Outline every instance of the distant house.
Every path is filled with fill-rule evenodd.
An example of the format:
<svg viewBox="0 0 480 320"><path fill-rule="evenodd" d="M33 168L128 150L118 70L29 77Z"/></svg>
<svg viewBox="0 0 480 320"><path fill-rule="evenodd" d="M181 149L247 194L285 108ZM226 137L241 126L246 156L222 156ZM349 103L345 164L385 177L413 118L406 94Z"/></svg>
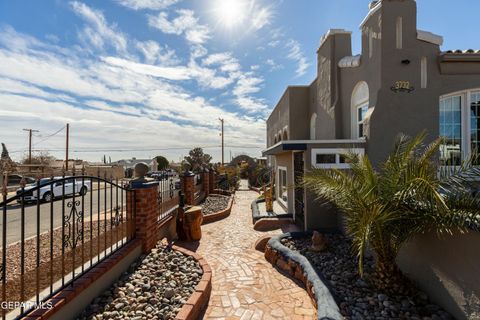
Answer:
<svg viewBox="0 0 480 320"><path fill-rule="evenodd" d="M138 163L144 163L148 165L150 169L150 171L157 171L158 169L158 164L156 160L157 159L138 159L134 157L131 159L120 160L112 163L121 166L123 166L126 171L130 171L133 170Z"/></svg>

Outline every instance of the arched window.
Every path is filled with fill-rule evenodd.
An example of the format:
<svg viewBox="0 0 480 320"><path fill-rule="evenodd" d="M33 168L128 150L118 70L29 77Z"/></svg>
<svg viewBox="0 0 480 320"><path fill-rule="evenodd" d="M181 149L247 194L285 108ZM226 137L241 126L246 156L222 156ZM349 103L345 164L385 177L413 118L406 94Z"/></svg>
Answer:
<svg viewBox="0 0 480 320"><path fill-rule="evenodd" d="M275 135L274 138L274 145L277 144L278 140L277 139L277 135Z"/></svg>
<svg viewBox="0 0 480 320"><path fill-rule="evenodd" d="M278 142L281 142L282 140L282 133L280 130L278 133Z"/></svg>
<svg viewBox="0 0 480 320"><path fill-rule="evenodd" d="M351 120L352 124L351 129L351 137L354 139L365 137L365 131L364 124L366 115L368 111L369 105L369 88L366 82L362 81L357 84L354 89L352 94L351 107L352 107L351 114Z"/></svg>
<svg viewBox="0 0 480 320"><path fill-rule="evenodd" d="M310 126L310 139L312 140L316 140L316 130L317 114L315 113L313 113L312 117L311 115Z"/></svg>
<svg viewBox="0 0 480 320"><path fill-rule="evenodd" d="M287 129L284 129L283 134L283 139L284 141L288 140L288 134Z"/></svg>

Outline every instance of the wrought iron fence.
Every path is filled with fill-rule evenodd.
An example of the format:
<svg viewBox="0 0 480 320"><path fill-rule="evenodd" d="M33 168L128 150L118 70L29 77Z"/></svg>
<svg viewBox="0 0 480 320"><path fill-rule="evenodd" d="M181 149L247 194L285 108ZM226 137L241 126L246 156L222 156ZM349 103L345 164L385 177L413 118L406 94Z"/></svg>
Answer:
<svg viewBox="0 0 480 320"><path fill-rule="evenodd" d="M75 282L82 275L130 241L135 235L136 192L109 179L91 176L64 176L39 179L35 184L21 187L14 195L9 197L4 187L3 200L0 204L2 214L1 225L1 258L0 271L2 303L2 319L11 318L21 318L33 309L41 305L59 291Z"/></svg>
<svg viewBox="0 0 480 320"><path fill-rule="evenodd" d="M171 218L174 214L179 205L179 188L176 187L176 182L178 179L178 177L169 177L158 182L158 214L157 223L162 224Z"/></svg>

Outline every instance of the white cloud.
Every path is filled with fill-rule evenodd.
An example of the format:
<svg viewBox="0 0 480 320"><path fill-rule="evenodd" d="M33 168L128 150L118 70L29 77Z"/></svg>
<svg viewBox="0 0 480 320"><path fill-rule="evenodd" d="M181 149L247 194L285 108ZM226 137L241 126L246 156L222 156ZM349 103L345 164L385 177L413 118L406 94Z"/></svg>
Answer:
<svg viewBox="0 0 480 320"><path fill-rule="evenodd" d="M148 75L152 76L166 79L171 80L187 80L191 78L187 69L183 67L162 67L151 65L138 63L123 59L114 57L103 57L102 60L108 64L114 66L121 67L132 71L139 74Z"/></svg>
<svg viewBox="0 0 480 320"><path fill-rule="evenodd" d="M136 41L135 45L138 50L144 55L145 62L149 64L154 64L158 63L165 66L174 65L178 64L180 62L176 55L175 51L167 46L163 47L159 45L156 41L149 40L147 41Z"/></svg>
<svg viewBox="0 0 480 320"><path fill-rule="evenodd" d="M34 38L0 29L0 98L2 102L0 121L0 136L9 145L24 145L24 138L18 135L17 129L30 126L47 133L67 122L71 123L72 133L72 150L83 148L96 148L100 149L127 148L185 147L219 145L218 130L218 117L225 118L227 131L226 144L231 145L246 146L259 146L251 152L259 151L264 144L265 122L257 117L264 105L261 100L249 96L261 82L252 74L243 74L239 72L223 72L191 61L187 66L165 67L139 63L122 57L112 56L99 59L95 53L88 57L78 46L68 49L51 46ZM207 86L222 88L240 79L235 98L238 105L256 116L250 116L232 109L226 110L187 90L182 84L183 79L189 77ZM75 156L97 161L101 155L96 153L76 153ZM116 157L148 156L152 154L126 152L113 155ZM171 159L181 155L182 151L175 151L167 154ZM210 151L218 160L219 152L218 148ZM43 144L38 147L49 148ZM63 148L63 141L58 144ZM62 153L53 154L61 157Z"/></svg>
<svg viewBox="0 0 480 320"><path fill-rule="evenodd" d="M182 0L116 0L116 2L123 6L127 7L134 10L140 10L144 9L155 10L159 10L164 9L173 5L181 1Z"/></svg>
<svg viewBox="0 0 480 320"><path fill-rule="evenodd" d="M170 34L185 35L186 40L193 44L203 44L211 37L210 32L208 27L199 23L199 19L197 18L192 10L182 9L176 11L177 15L173 20L169 20L169 15L165 12L161 12L157 15L148 15L148 22L150 26L160 30L165 33Z"/></svg>
<svg viewBox="0 0 480 320"><path fill-rule="evenodd" d="M74 12L90 24L78 33L80 37L85 43L93 44L97 48L103 50L109 44L119 52L124 53L127 51L127 40L125 35L119 31L116 25L109 25L101 11L92 8L78 1L74 1L70 3Z"/></svg>
<svg viewBox="0 0 480 320"><path fill-rule="evenodd" d="M252 26L254 30L259 30L268 25L271 23L273 16L273 11L268 7L257 7L252 10Z"/></svg>
<svg viewBox="0 0 480 320"><path fill-rule="evenodd" d="M297 66L296 73L297 77L304 75L310 65L301 50L300 44L297 40L290 39L287 43L286 47L290 50L289 51L287 57L292 60L297 62Z"/></svg>

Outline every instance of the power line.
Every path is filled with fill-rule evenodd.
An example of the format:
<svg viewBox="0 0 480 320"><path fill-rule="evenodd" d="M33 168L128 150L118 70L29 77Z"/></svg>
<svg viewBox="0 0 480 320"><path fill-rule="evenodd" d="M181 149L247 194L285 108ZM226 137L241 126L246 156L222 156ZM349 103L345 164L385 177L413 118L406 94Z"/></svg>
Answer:
<svg viewBox="0 0 480 320"><path fill-rule="evenodd" d="M157 148L127 149L97 149L87 148L81 149L71 150L71 152L78 153L84 153L107 152L139 152L158 151L181 150L189 150L194 147L173 147ZM228 148L236 148L255 149L262 148L258 146L236 145L232 145ZM42 151L55 152L64 151L64 149L31 149L37 152ZM222 148L218 145L211 145L209 146L201 146L199 147L205 149ZM10 152L13 153L22 152L25 150L18 150Z"/></svg>
<svg viewBox="0 0 480 320"><path fill-rule="evenodd" d="M52 137L56 135L65 129L66 126L64 126L55 132L45 137L41 140L35 143L34 146L46 141Z"/></svg>

